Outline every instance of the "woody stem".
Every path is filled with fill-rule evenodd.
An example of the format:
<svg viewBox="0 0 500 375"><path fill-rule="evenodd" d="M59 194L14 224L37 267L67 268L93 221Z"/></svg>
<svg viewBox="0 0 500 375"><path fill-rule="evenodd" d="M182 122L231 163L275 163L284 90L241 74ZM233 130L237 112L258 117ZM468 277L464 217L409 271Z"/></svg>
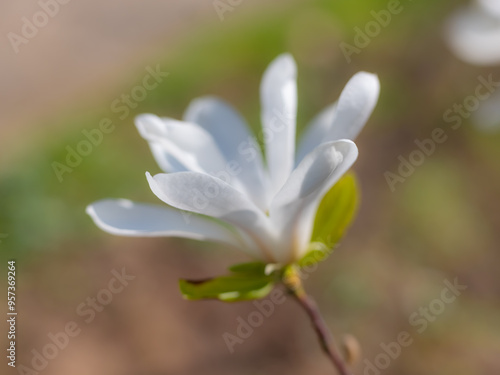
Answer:
<svg viewBox="0 0 500 375"><path fill-rule="evenodd" d="M318 337L322 349L328 357L340 375L352 375L340 353L337 351L334 340L322 316L316 303L305 291L301 281L296 272L291 274L284 275L283 282L288 291L292 295L307 314Z"/></svg>

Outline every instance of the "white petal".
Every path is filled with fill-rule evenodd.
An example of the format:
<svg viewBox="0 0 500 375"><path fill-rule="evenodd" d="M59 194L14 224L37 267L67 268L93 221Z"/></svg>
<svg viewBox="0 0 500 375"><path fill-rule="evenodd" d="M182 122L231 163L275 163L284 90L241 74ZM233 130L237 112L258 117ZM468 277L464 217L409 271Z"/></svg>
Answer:
<svg viewBox="0 0 500 375"><path fill-rule="evenodd" d="M446 30L446 38L452 50L459 58L468 63L479 65L495 65L500 63L500 19L494 17L474 8L460 10L452 17L448 23Z"/></svg>
<svg viewBox="0 0 500 375"><path fill-rule="evenodd" d="M364 72L359 72L352 77L343 90L337 103L328 107L315 118L300 141L296 161L296 166L309 153L322 142L327 142L342 139L347 139L354 140L364 126L373 111L378 100L380 89L380 84L377 76L373 74Z"/></svg>
<svg viewBox="0 0 500 375"><path fill-rule="evenodd" d="M185 171L188 169L182 164L170 153L166 151L165 146L160 143L151 141L149 144L150 148L155 160L161 169L165 172L169 172L169 173Z"/></svg>
<svg viewBox="0 0 500 375"><path fill-rule="evenodd" d="M299 141L296 160L295 164L298 165L303 158L326 139L327 135L333 124L335 118L337 106L337 101L320 112L310 123L301 137Z"/></svg>
<svg viewBox="0 0 500 375"><path fill-rule="evenodd" d="M297 102L296 71L296 66L292 56L285 54L275 59L266 70L261 85L262 122L268 167L272 184L272 193L276 192L282 187L292 170L294 165L295 141Z"/></svg>
<svg viewBox="0 0 500 375"><path fill-rule="evenodd" d="M148 173L146 174L151 189L156 196L166 203L179 209L209 216L219 219L231 224L245 232L263 252L263 256L269 261L273 261L270 250L274 245L273 235L269 219L242 193L223 181L208 175L194 172L180 172L171 174L158 174L153 177Z"/></svg>
<svg viewBox="0 0 500 375"><path fill-rule="evenodd" d="M500 1L496 0L478 0L480 6L482 6L485 12L489 13L495 16L496 17L500 18Z"/></svg>
<svg viewBox="0 0 500 375"><path fill-rule="evenodd" d="M351 166L356 159L358 154L356 145L351 140L341 140L322 144L305 157L298 167L293 172L283 188L277 195L271 204L270 217L272 222L279 228L281 235L281 245L276 256L281 262L287 262L299 259L306 249L311 237L315 214L321 200L329 190Z"/></svg>
<svg viewBox="0 0 500 375"><path fill-rule="evenodd" d="M213 220L196 215L184 213L175 209L153 205L136 203L123 199L109 199L95 202L87 207L87 211L98 227L109 233L117 235L139 237L157 237L161 236L189 238L204 241L212 241L224 243L235 247L242 248L242 244L236 234L229 229Z"/></svg>
<svg viewBox="0 0 500 375"><path fill-rule="evenodd" d="M212 97L204 97L192 101L183 117L185 121L198 124L211 134L218 147L228 162L226 172L240 180L245 188L245 192L262 210L267 211L269 204L267 175L265 172L260 148L245 121L231 106L219 99Z"/></svg>
<svg viewBox="0 0 500 375"><path fill-rule="evenodd" d="M226 166L226 162L224 158L210 134L198 125L165 118L161 119L155 115L145 114L136 117L136 125L142 137L151 143L154 151L155 158L161 162L160 167L167 167L175 160L186 169L192 171L215 174L220 171L223 171ZM166 155L162 158L160 154L161 148Z"/></svg>

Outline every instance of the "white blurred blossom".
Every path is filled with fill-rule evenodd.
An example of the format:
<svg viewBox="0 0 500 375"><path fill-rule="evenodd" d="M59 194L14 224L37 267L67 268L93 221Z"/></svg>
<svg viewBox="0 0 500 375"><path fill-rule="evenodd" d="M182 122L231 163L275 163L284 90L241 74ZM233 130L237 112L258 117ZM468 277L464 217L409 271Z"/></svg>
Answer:
<svg viewBox="0 0 500 375"><path fill-rule="evenodd" d="M500 0L477 0L470 5L457 10L450 18L446 26L446 39L451 49L457 57L467 63L480 66L493 66L500 65ZM477 111L473 114L472 119L473 123L481 130L498 130L500 127L500 93L496 93L483 102Z"/></svg>

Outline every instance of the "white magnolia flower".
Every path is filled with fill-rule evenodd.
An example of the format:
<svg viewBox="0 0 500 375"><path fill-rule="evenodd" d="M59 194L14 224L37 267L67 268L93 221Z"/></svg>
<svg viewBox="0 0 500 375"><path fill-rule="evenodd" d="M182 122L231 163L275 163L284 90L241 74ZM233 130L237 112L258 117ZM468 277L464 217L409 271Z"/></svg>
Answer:
<svg viewBox="0 0 500 375"><path fill-rule="evenodd" d="M211 97L196 99L189 106L182 121L147 114L137 117L136 124L141 135L148 141L156 161L165 172L154 176L147 173L147 179L154 194L168 206L135 203L127 200L103 200L88 206L87 212L101 229L113 234L129 236L170 236L217 242L235 247L264 262L286 264L297 260L303 256L309 244L315 215L321 199L355 161L358 153L356 145L352 141L362 128L374 109L379 96L379 81L375 75L363 72L356 74L348 83L337 102L324 110L311 123L295 150L297 95L295 61L286 53L274 60L265 72L261 86L263 136L267 163L265 163L256 139L238 113L221 100Z"/></svg>
<svg viewBox="0 0 500 375"><path fill-rule="evenodd" d="M465 62L477 65L493 65L500 64L500 0L476 0L476 3L471 6L458 10L450 19L446 28L446 38L451 48L456 55Z"/></svg>

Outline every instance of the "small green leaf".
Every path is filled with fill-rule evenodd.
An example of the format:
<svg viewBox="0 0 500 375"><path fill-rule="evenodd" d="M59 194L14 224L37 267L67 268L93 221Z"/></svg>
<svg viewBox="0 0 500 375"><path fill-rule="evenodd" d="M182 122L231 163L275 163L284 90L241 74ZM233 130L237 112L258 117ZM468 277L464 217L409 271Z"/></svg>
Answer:
<svg viewBox="0 0 500 375"><path fill-rule="evenodd" d="M234 274L236 275L224 276L207 280L199 281L180 280L180 288L184 297L191 300L208 299L216 299L227 302L239 301L263 298L269 294L273 287L274 282L272 277L263 275L260 276L248 274Z"/></svg>
<svg viewBox="0 0 500 375"><path fill-rule="evenodd" d="M338 181L323 198L316 213L310 249L302 260L299 261L299 265L310 264L316 263L324 259L339 241L352 221L358 206L358 191L356 177L352 174L347 174ZM317 246L322 244L324 246Z"/></svg>
<svg viewBox="0 0 500 375"><path fill-rule="evenodd" d="M250 262L252 263L247 263L237 264L233 266L230 267L229 270L234 273L252 275L265 275L266 273L266 264L261 262Z"/></svg>
<svg viewBox="0 0 500 375"><path fill-rule="evenodd" d="M299 267L301 268L310 266L320 262L327 258L328 256L333 250L332 248L327 248L324 243L314 242L309 245L309 248L305 256L301 258L298 262Z"/></svg>

